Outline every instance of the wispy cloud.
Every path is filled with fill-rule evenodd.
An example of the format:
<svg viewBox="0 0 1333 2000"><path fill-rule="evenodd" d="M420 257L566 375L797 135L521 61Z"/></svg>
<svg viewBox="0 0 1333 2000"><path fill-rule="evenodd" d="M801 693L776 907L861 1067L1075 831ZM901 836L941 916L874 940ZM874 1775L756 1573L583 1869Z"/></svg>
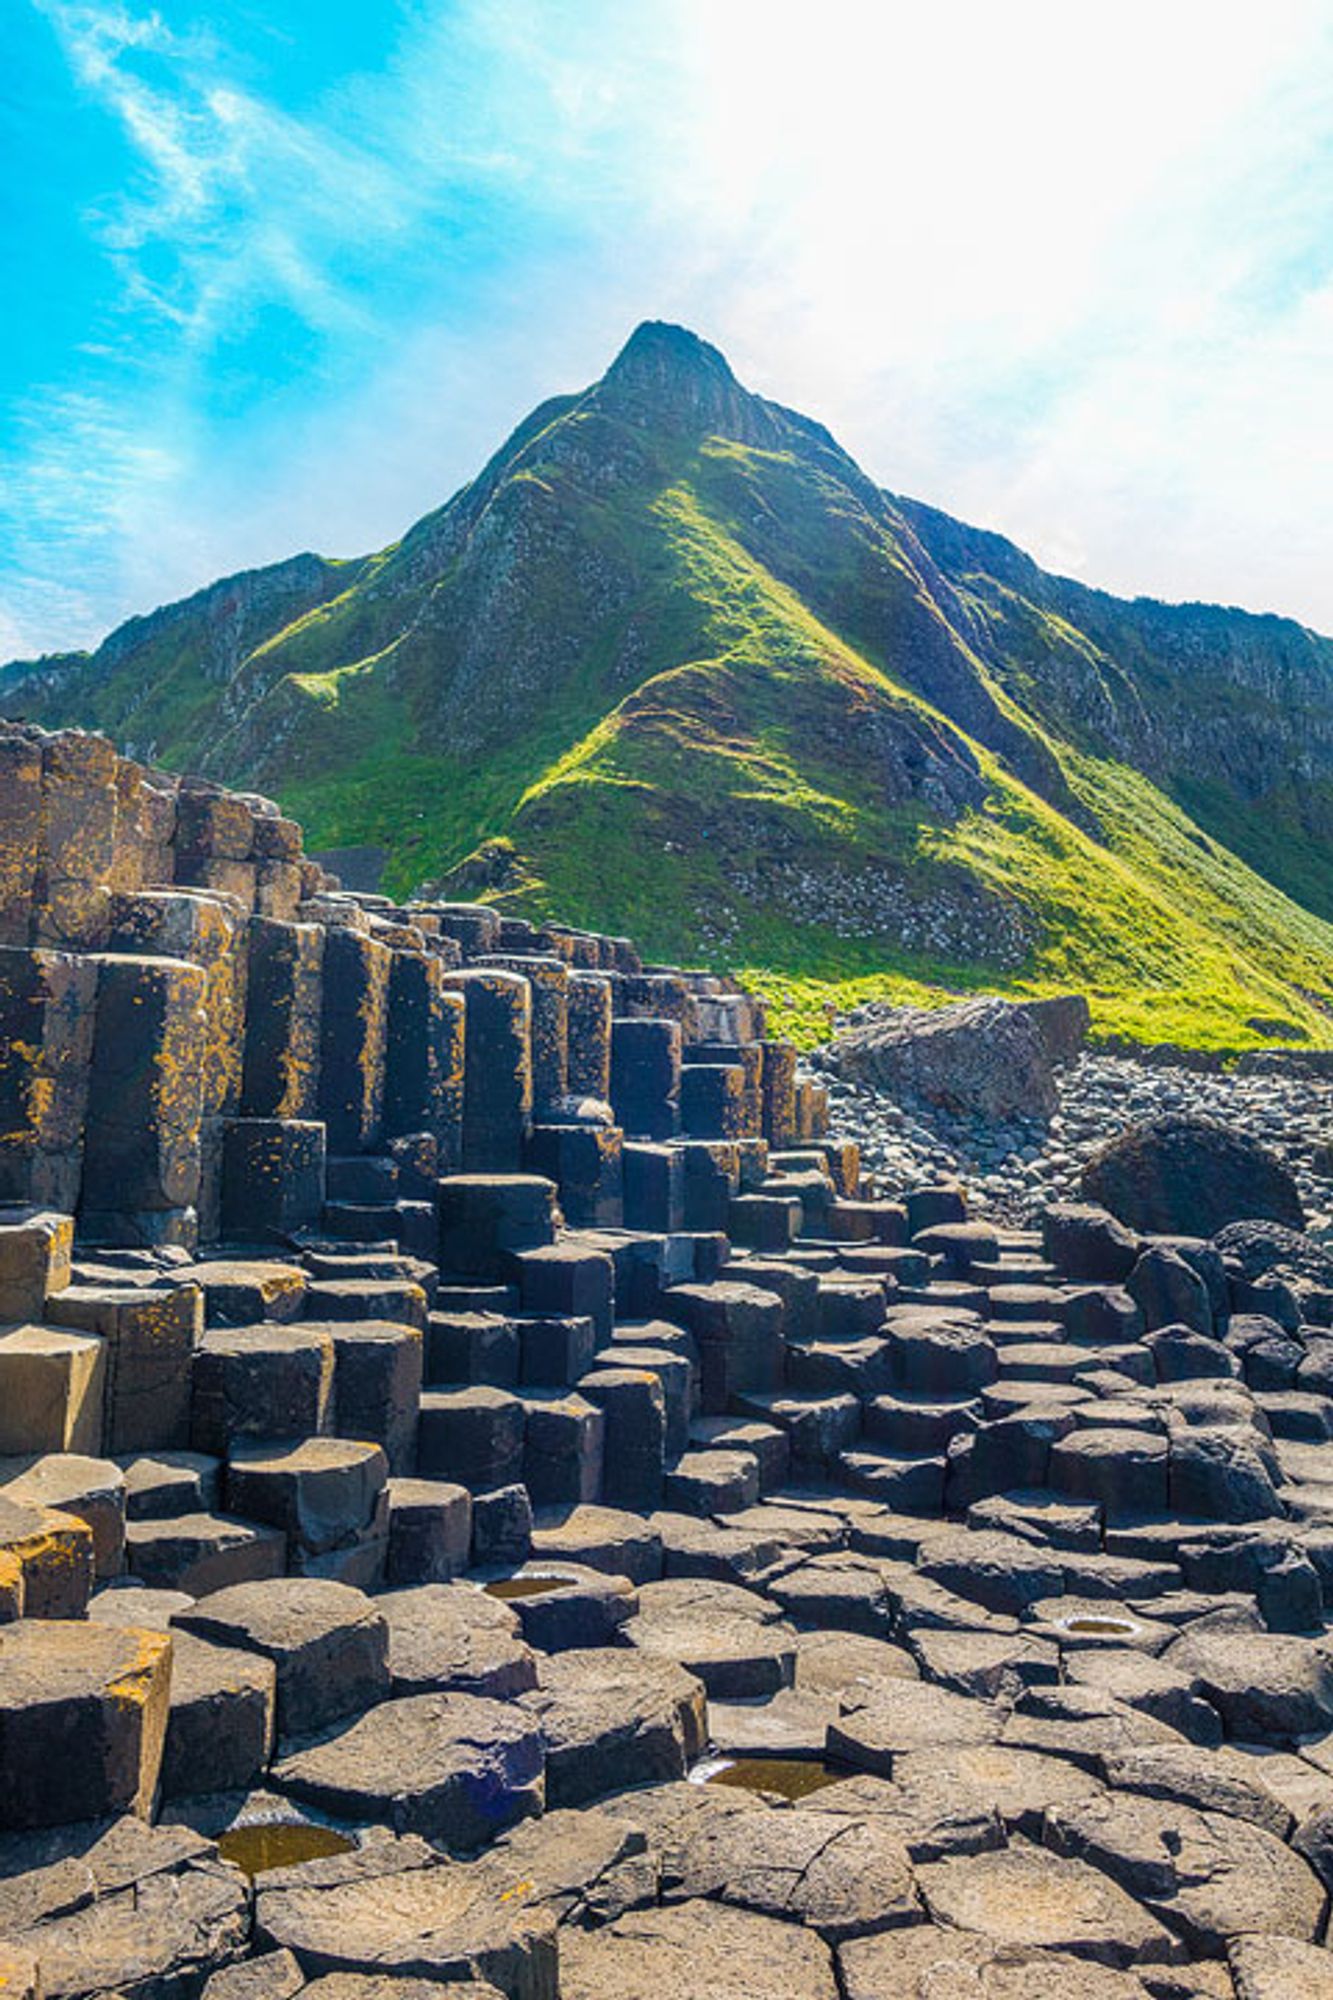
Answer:
<svg viewBox="0 0 1333 2000"><path fill-rule="evenodd" d="M338 239L372 227L392 229L411 191L403 176L348 135L334 135L295 118L227 78L227 54L210 34L172 30L157 11L143 13L97 0L34 0L56 31L79 85L119 120L140 164L133 183L93 218L96 234L115 259L127 290L123 305L146 304L178 321L194 344L203 344L219 330L225 313L256 297L286 299L317 325L339 325L356 311L323 269L325 255Z"/></svg>

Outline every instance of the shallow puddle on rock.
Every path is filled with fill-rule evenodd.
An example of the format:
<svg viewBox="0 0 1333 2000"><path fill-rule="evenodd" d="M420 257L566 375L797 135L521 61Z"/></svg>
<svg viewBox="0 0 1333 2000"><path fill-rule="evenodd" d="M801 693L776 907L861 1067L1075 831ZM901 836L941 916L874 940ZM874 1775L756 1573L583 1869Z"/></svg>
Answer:
<svg viewBox="0 0 1333 2000"><path fill-rule="evenodd" d="M270 1822L235 1827L223 1833L217 1843L220 1855L237 1866L251 1879L267 1872L351 1851L357 1844L352 1838L331 1828L308 1823Z"/></svg>
<svg viewBox="0 0 1333 2000"><path fill-rule="evenodd" d="M540 1595L568 1586L572 1579L558 1576L518 1576L493 1580L483 1586L484 1593L503 1600L521 1599Z"/></svg>
<svg viewBox="0 0 1333 2000"><path fill-rule="evenodd" d="M1115 1617L1079 1616L1066 1620L1059 1621L1062 1629L1069 1633L1090 1636L1122 1636L1139 1629L1135 1621Z"/></svg>
<svg viewBox="0 0 1333 2000"><path fill-rule="evenodd" d="M705 1775L703 1782L759 1792L776 1793L793 1803L847 1777L848 1773L831 1768L818 1758L788 1757L743 1757L719 1763L719 1767Z"/></svg>

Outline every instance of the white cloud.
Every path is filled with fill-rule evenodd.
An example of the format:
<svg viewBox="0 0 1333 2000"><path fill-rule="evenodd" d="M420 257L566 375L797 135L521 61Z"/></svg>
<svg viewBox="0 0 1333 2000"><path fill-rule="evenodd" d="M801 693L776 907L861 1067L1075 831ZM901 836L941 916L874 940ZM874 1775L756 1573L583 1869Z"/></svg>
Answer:
<svg viewBox="0 0 1333 2000"><path fill-rule="evenodd" d="M1333 582L1310 543L1329 513L1333 475L1306 440L1333 434L1333 391L1321 298L1333 264L1333 32L1327 10L1300 0L1256 10L1231 4L1074 8L1035 0L999 7L953 3L911 10L828 0L817 16L784 0L719 8L692 8L707 113L684 198L701 223L720 207L747 253L730 279L723 256L701 281L738 366L768 392L824 417L884 483L983 521L1110 586L1274 605L1333 627Z"/></svg>

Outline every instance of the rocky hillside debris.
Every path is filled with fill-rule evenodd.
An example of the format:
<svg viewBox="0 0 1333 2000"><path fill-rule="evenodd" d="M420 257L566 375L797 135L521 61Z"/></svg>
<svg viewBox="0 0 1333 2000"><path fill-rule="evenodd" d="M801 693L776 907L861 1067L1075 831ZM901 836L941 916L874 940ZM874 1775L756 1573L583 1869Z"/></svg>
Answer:
<svg viewBox="0 0 1333 2000"><path fill-rule="evenodd" d="M485 905L394 905L320 883L293 920L236 917L226 892L196 889L161 935L197 954L63 952L92 968L93 1035L71 1044L39 1009L37 1040L0 1058L37 1077L47 1047L84 1072L81 1103L108 1106L99 968L142 964L187 973L198 1087L183 1087L156 972L118 1080L125 1182L108 1189L82 1114L54 1147L80 1198L0 1209L0 1547L0 1974L27 2000L423 2000L442 1988L480 2000L636 2000L658 1986L686 2000L930 2000L963 1984L989 2000L1275 2000L1324 1989L1333 1744L1333 1252L1281 1221L1233 1221L1211 1237L1125 1222L1089 1200L1049 1203L1041 1230L1015 1228L928 1166L865 1175L858 1139L828 1134L829 1093L770 1037L755 1001L704 975L640 965L626 940L516 925ZM128 1208L126 1194L207 1160L213 1116L223 1165L218 1207ZM45 947L0 946L0 974L30 967ZM828 1079L841 1115L884 1100ZM1174 1162L1187 1189L1207 1152Z"/></svg>
<svg viewBox="0 0 1333 2000"><path fill-rule="evenodd" d="M1058 1107L1055 1065L1071 1060L1083 1043L1089 1020L1087 1004L1079 995L1021 1004L987 997L935 1009L874 1007L861 1010L824 1053L827 1068L835 1075L880 1090L898 1102L1001 1121L1013 1117L1051 1117Z"/></svg>
<svg viewBox="0 0 1333 2000"><path fill-rule="evenodd" d="M1203 1070L1089 1050L1057 1071L1058 1109L1050 1119L1012 1116L1002 1121L897 1104L885 1094L821 1068L838 1125L857 1132L866 1169L890 1192L923 1176L964 1181L974 1204L1016 1222L1035 1220L1050 1201L1077 1201L1083 1166L1123 1127L1169 1113L1199 1114L1256 1141L1276 1156L1291 1174L1315 1233L1333 1233L1333 1170L1320 1149L1333 1122L1333 1083L1298 1068L1259 1075L1240 1070Z"/></svg>
<svg viewBox="0 0 1333 2000"><path fill-rule="evenodd" d="M1294 1180L1280 1161L1263 1146L1210 1120L1186 1114L1167 1114L1126 1130L1112 1140L1084 1166L1080 1186L1085 1197L1106 1207L1127 1225L1138 1229L1207 1237L1231 1223L1259 1217L1301 1232L1306 1219Z"/></svg>

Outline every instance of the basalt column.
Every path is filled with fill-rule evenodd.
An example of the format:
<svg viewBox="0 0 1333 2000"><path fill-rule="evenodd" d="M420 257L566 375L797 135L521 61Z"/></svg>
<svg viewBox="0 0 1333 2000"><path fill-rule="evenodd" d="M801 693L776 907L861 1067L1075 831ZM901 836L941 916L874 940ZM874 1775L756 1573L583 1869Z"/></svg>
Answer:
<svg viewBox="0 0 1333 2000"><path fill-rule="evenodd" d="M116 777L119 760L111 744L99 737L70 732L47 738L42 750L41 823L34 887L33 944L58 947L99 950L108 939L111 898L109 883L115 854L118 799Z"/></svg>
<svg viewBox="0 0 1333 2000"><path fill-rule="evenodd" d="M168 890L142 890L113 899L111 948L117 952L185 959L201 967L205 975L203 1002L205 1022L201 1084L201 1172L198 1204L200 1237L207 1242L219 1235L224 1121L235 1115L240 1103L245 1043L246 991L246 925L239 906L230 897L194 895Z"/></svg>
<svg viewBox="0 0 1333 2000"><path fill-rule="evenodd" d="M246 1017L241 1107L243 1116L270 1119L310 1119L316 1115L318 1104L321 975L326 931L315 923L289 923L256 916L249 926L249 1004Z"/></svg>
<svg viewBox="0 0 1333 2000"><path fill-rule="evenodd" d="M22 735L8 733L0 738L0 943L25 946L30 942L30 928L41 834L42 798L42 752L40 743Z"/></svg>
<svg viewBox="0 0 1333 2000"><path fill-rule="evenodd" d="M610 980L596 972L573 969L568 976L568 1087L572 1095L609 1101L611 1077L612 995Z"/></svg>
<svg viewBox="0 0 1333 2000"><path fill-rule="evenodd" d="M83 1130L93 1038L97 977L95 964L86 957L13 945L0 947L0 1122L0 1201L34 1204L71 1212L77 1204L82 1166Z"/></svg>
<svg viewBox="0 0 1333 2000"><path fill-rule="evenodd" d="M222 1140L221 1234L244 1242L284 1241L293 1231L319 1223L325 1195L325 1126L318 1117L319 1097L322 968L325 930L315 923L293 923L257 915L248 923L248 990L244 1032L239 1116L227 1119Z"/></svg>
<svg viewBox="0 0 1333 2000"><path fill-rule="evenodd" d="M531 1055L534 1117L539 1120L549 1118L568 1094L568 1062L569 1020L567 991L568 973L563 960L555 956L508 954L488 954L473 961L478 967L504 969L525 977L531 988Z"/></svg>
<svg viewBox="0 0 1333 2000"><path fill-rule="evenodd" d="M205 1067L207 975L201 966L168 958L101 954L96 956L97 995L79 1213L81 1234L93 1242L194 1244L201 1163L201 1123Z"/></svg>
<svg viewBox="0 0 1333 2000"><path fill-rule="evenodd" d="M680 1126L681 1030L676 1019L633 1018L614 1020L612 1034L611 1099L616 1119L627 1135L637 1138L663 1139L676 1135Z"/></svg>
<svg viewBox="0 0 1333 2000"><path fill-rule="evenodd" d="M463 1110L463 1164L468 1173L513 1173L519 1170L532 1120L531 1007L529 982L518 974L504 970L475 968L448 974L448 989L461 994L466 1008Z"/></svg>
<svg viewBox="0 0 1333 2000"><path fill-rule="evenodd" d="M385 1079L384 1134L389 1138L428 1131L438 1142L441 1171L450 1171L460 1165L464 1078L465 999L447 987L448 967L436 954L396 950L393 955L389 984Z"/></svg>
<svg viewBox="0 0 1333 2000"><path fill-rule="evenodd" d="M254 814L244 798L209 787L201 780L185 780L178 795L175 846L177 882L227 893L237 899L245 916L256 908L256 869L254 859Z"/></svg>
<svg viewBox="0 0 1333 2000"><path fill-rule="evenodd" d="M339 927L326 932L323 967L320 1042L320 1114L326 1125L330 1153L347 1154L373 1149L382 1132L385 1056L391 951L387 946L352 927Z"/></svg>

